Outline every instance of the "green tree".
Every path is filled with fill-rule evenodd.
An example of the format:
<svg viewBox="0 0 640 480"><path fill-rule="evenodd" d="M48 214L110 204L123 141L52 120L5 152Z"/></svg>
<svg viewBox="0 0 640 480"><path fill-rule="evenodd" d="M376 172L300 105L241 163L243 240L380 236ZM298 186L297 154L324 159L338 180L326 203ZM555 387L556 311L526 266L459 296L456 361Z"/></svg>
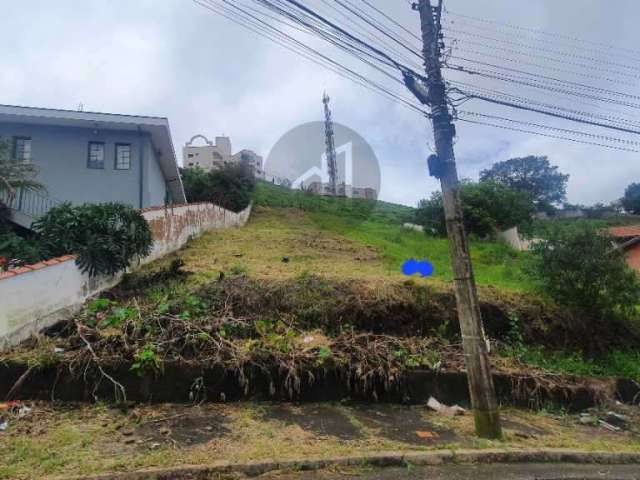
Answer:
<svg viewBox="0 0 640 480"><path fill-rule="evenodd" d="M588 318L603 320L610 316L631 316L640 302L640 281L637 275L627 266L623 252L615 248L611 237L588 224L582 222L571 229L554 228L548 233L546 239L535 244L532 249L533 256L530 267L530 272L537 283L540 290L560 304L568 307Z"/></svg>
<svg viewBox="0 0 640 480"><path fill-rule="evenodd" d="M513 190L501 184L493 182L463 182L460 189L465 226L467 231L480 237L490 237L503 230L516 226L526 233L530 230L532 216L535 210L532 201L526 193ZM420 200L415 218L416 223L423 225L427 229L441 235L447 234L442 199L440 192L434 192L429 200Z"/></svg>
<svg viewBox="0 0 640 480"><path fill-rule="evenodd" d="M566 188L569 176L558 171L558 166L551 166L546 156L528 156L520 158L515 158L493 164L492 168L481 171L480 182L491 181L500 183L512 189L528 193L535 204L537 209L541 211L551 209L566 198Z"/></svg>
<svg viewBox="0 0 640 480"><path fill-rule="evenodd" d="M187 202L210 202L236 212L241 211L249 205L256 182L252 170L244 163L228 164L221 168L207 172L198 167L181 169L182 176Z"/></svg>
<svg viewBox="0 0 640 480"><path fill-rule="evenodd" d="M636 214L640 214L640 183L631 183L625 190L624 196L621 201L623 207L625 211L629 213Z"/></svg>
<svg viewBox="0 0 640 480"><path fill-rule="evenodd" d="M415 213L414 222L419 225L421 225L425 228L425 232L441 236L446 236L446 227L442 194L438 191L434 191L429 199L423 199L419 201Z"/></svg>
<svg viewBox="0 0 640 480"><path fill-rule="evenodd" d="M18 189L37 190L44 190L44 185L34 179L38 172L37 167L30 162L17 161L11 158L11 145L8 141L0 139L0 194L4 193L5 197L10 200L15 196Z"/></svg>

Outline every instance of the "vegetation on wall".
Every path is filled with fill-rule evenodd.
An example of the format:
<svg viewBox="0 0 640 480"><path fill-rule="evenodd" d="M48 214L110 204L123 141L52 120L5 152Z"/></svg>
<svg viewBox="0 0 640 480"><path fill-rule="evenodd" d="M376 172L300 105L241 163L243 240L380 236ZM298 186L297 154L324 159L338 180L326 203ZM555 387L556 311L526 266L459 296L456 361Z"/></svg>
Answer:
<svg viewBox="0 0 640 480"><path fill-rule="evenodd" d="M528 231L535 208L528 194L514 190L496 182L485 181L480 183L466 182L461 184L460 191L463 207L465 226L468 232L482 238L491 237L500 231L516 226L522 231ZM429 200L420 200L415 217L415 222L425 227L427 233L432 233L442 236L446 235L446 229L441 192L434 192Z"/></svg>
<svg viewBox="0 0 640 480"><path fill-rule="evenodd" d="M111 275L128 268L134 259L150 254L153 241L149 227L141 213L129 206L120 203L88 204L73 206L68 202L51 209L48 213L35 222L33 226L38 235L43 251L50 256L57 256L72 253L78 255L77 262L82 271L91 275L104 274Z"/></svg>
<svg viewBox="0 0 640 480"><path fill-rule="evenodd" d="M2 259L0 262L0 270L11 265L28 264L36 263L46 258L40 244L37 240L23 237L10 230L4 232L0 232L0 256Z"/></svg>
<svg viewBox="0 0 640 480"><path fill-rule="evenodd" d="M219 169L212 170L207 172L198 167L181 169L181 173L186 196L188 203L201 202L211 202L231 211L238 212L246 208L251 201L252 192L254 191L256 182L252 171L246 164L228 164Z"/></svg>

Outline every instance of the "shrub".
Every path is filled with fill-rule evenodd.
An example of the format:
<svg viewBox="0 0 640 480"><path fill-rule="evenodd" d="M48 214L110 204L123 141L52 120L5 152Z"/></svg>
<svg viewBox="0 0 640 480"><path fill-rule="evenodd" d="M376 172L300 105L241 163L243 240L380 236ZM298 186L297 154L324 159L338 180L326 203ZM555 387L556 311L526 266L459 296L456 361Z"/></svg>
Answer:
<svg viewBox="0 0 640 480"><path fill-rule="evenodd" d="M4 203L0 200L0 233L4 233L10 231L9 225L9 221L11 214L9 207Z"/></svg>
<svg viewBox="0 0 640 480"><path fill-rule="evenodd" d="M86 204L79 206L73 206L68 202L52 209L32 225L39 235L44 251L51 256L55 256L73 253L78 255L77 263L82 271L92 276L99 274L112 275L127 268L136 257L144 257L150 253L152 244L151 232L147 223L141 213L129 206L117 203L93 204Z"/></svg>
<svg viewBox="0 0 640 480"><path fill-rule="evenodd" d="M534 245L532 251L533 255L530 269L541 290L560 304L567 306L586 317L601 320L610 317L630 317L635 314L636 305L640 304L640 281L634 272L626 264L623 252L613 247L612 238L585 223L572 229L554 229L548 234L548 238Z"/></svg>
<svg viewBox="0 0 640 480"><path fill-rule="evenodd" d="M7 232L0 235L0 257L4 257L8 263L13 260L17 260L23 264L29 264L36 263L46 257L38 241L30 239L26 239L13 232Z"/></svg>
<svg viewBox="0 0 640 480"><path fill-rule="evenodd" d="M238 213L249 205L256 181L251 170L246 164L241 164L229 164L219 169L207 172L198 167L182 169L182 178L188 202L211 202Z"/></svg>
<svg viewBox="0 0 640 480"><path fill-rule="evenodd" d="M632 183L625 189L624 196L621 201L623 207L626 212L634 214L640 214L640 183Z"/></svg>

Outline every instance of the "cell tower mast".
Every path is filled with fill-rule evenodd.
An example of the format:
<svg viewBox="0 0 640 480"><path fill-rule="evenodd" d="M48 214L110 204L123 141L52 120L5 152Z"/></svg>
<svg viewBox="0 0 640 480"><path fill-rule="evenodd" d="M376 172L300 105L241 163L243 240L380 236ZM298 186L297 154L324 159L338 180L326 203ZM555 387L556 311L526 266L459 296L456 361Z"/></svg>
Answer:
<svg viewBox="0 0 640 480"><path fill-rule="evenodd" d="M324 91L323 99L325 118L325 136L326 154L329 177L329 183L331 195L336 197L337 193L337 162L335 146L333 124L331 112L329 107L330 97Z"/></svg>

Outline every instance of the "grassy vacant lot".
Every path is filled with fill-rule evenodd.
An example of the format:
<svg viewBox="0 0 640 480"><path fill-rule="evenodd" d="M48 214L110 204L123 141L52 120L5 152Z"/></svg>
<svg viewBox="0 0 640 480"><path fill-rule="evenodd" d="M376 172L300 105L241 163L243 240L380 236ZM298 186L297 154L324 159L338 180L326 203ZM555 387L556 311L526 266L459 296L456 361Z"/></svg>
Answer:
<svg viewBox="0 0 640 480"><path fill-rule="evenodd" d="M0 361L14 360L36 367L65 361L81 375L95 362L77 334L80 327L101 361L121 360L147 380L162 374L162 362L183 361L220 365L236 373L253 364L266 369L274 367L296 379L317 368L339 368L351 375L355 386L366 391L375 379L392 382L408 369L462 369L462 362L446 241L400 227L410 217L411 208L379 203L372 212L366 202L356 202L349 208L339 201L315 198L260 184L252 217L244 228L210 232L189 243L184 249L137 271L102 299L92 301L60 331L60 337L47 339L0 355ZM388 428L367 420L349 404L309 407L317 413L300 413L295 406L285 420L273 405L248 403L187 408L140 406L125 414L104 405L64 407L36 403L32 416L12 421L10 431L0 434L0 478L40 478L46 475L130 470L147 467L209 462L221 459L235 461L360 453L383 449L421 450L431 448L566 447L596 450L639 451L638 432L614 434L592 425L576 425L577 419L561 412L506 410L506 442L479 442L472 437L472 417L443 418L416 408L383 414L429 423L429 429L410 422L406 427ZM527 256L512 252L497 242L472 242L472 251L487 332L495 341L491 360L496 370L512 373L532 373L551 385L576 382L566 374L640 378L640 353L624 349L628 339L609 325L584 326L561 309L535 296L522 268ZM434 278L408 278L400 273L401 262L411 257L431 260L436 270ZM353 438L318 430L312 419L324 429L328 418L323 409L331 408L348 420L333 422L342 428L351 423L359 433ZM610 350L588 360L578 349L601 341ZM441 432L442 443L415 443L430 436L432 431ZM399 432L409 434L405 441L392 437ZM445 431L455 431L456 438L446 440ZM182 273L169 268L182 262ZM64 354L54 354L54 347L63 347Z"/></svg>
<svg viewBox="0 0 640 480"><path fill-rule="evenodd" d="M400 223L409 218L412 209L378 202L373 212L366 201L349 205L340 200L318 198L260 183L252 216L244 228L209 232L189 243L185 248L135 272L107 296L111 301L91 303L77 318L89 330L95 351L106 356L115 355L128 362L142 362L153 370L165 359L217 362L237 371L247 362L258 361L266 367L275 364L297 371L327 363L351 370L370 381L360 372L377 369L389 378L408 368L430 368L435 365L455 370L461 368L457 322L446 241L403 228ZM530 366L541 368L536 372L584 375L621 375L640 379L640 354L629 343L633 337L613 324L588 325L536 295L523 270L527 257L495 242L473 242L471 246L487 335L498 342L493 361L498 369L519 371ZM401 263L411 257L429 259L435 266L434 278L405 277L400 271ZM69 361L89 360L71 321L67 340L57 339ZM52 356L26 347L7 356L29 359ZM169 266L178 259L185 274L174 275ZM306 337L316 338L319 344L304 344Z"/></svg>
<svg viewBox="0 0 640 480"><path fill-rule="evenodd" d="M207 233L193 242L180 255L190 269L205 277L233 269L245 271L251 276L274 279L290 278L304 272L340 279L352 278L374 280L393 279L397 280L406 279L401 272L401 264L409 258L428 259L435 267L435 277L418 281L436 283L450 282L452 278L447 241L439 238L430 238L422 233L407 229L398 224L368 221L354 225L348 218L323 212L305 212L297 209L256 206L249 223L242 229ZM524 254L511 251L501 243L479 242L472 245L472 255L479 284L514 290L527 290L527 280L521 270Z"/></svg>
<svg viewBox="0 0 640 480"><path fill-rule="evenodd" d="M384 277L401 277L401 264L406 260L412 258L429 260L435 267L434 277L437 281L450 282L452 277L447 239L428 237L423 233L403 228L402 223L412 221L413 208L381 202L372 202L361 200L345 201L308 195L260 182L256 194L256 205L270 208L259 210L248 227L263 230L274 228L284 233L292 229L306 236L314 236L320 230L323 235L332 234L341 240L353 240L360 250L373 251L378 255L381 264L374 270L366 270L366 274L374 274ZM500 242L472 241L471 252L478 284L494 286L503 289L520 291L529 290L530 285L522 270L527 254L515 252ZM351 263L350 268L337 267L341 273L353 277L361 277L357 264Z"/></svg>

